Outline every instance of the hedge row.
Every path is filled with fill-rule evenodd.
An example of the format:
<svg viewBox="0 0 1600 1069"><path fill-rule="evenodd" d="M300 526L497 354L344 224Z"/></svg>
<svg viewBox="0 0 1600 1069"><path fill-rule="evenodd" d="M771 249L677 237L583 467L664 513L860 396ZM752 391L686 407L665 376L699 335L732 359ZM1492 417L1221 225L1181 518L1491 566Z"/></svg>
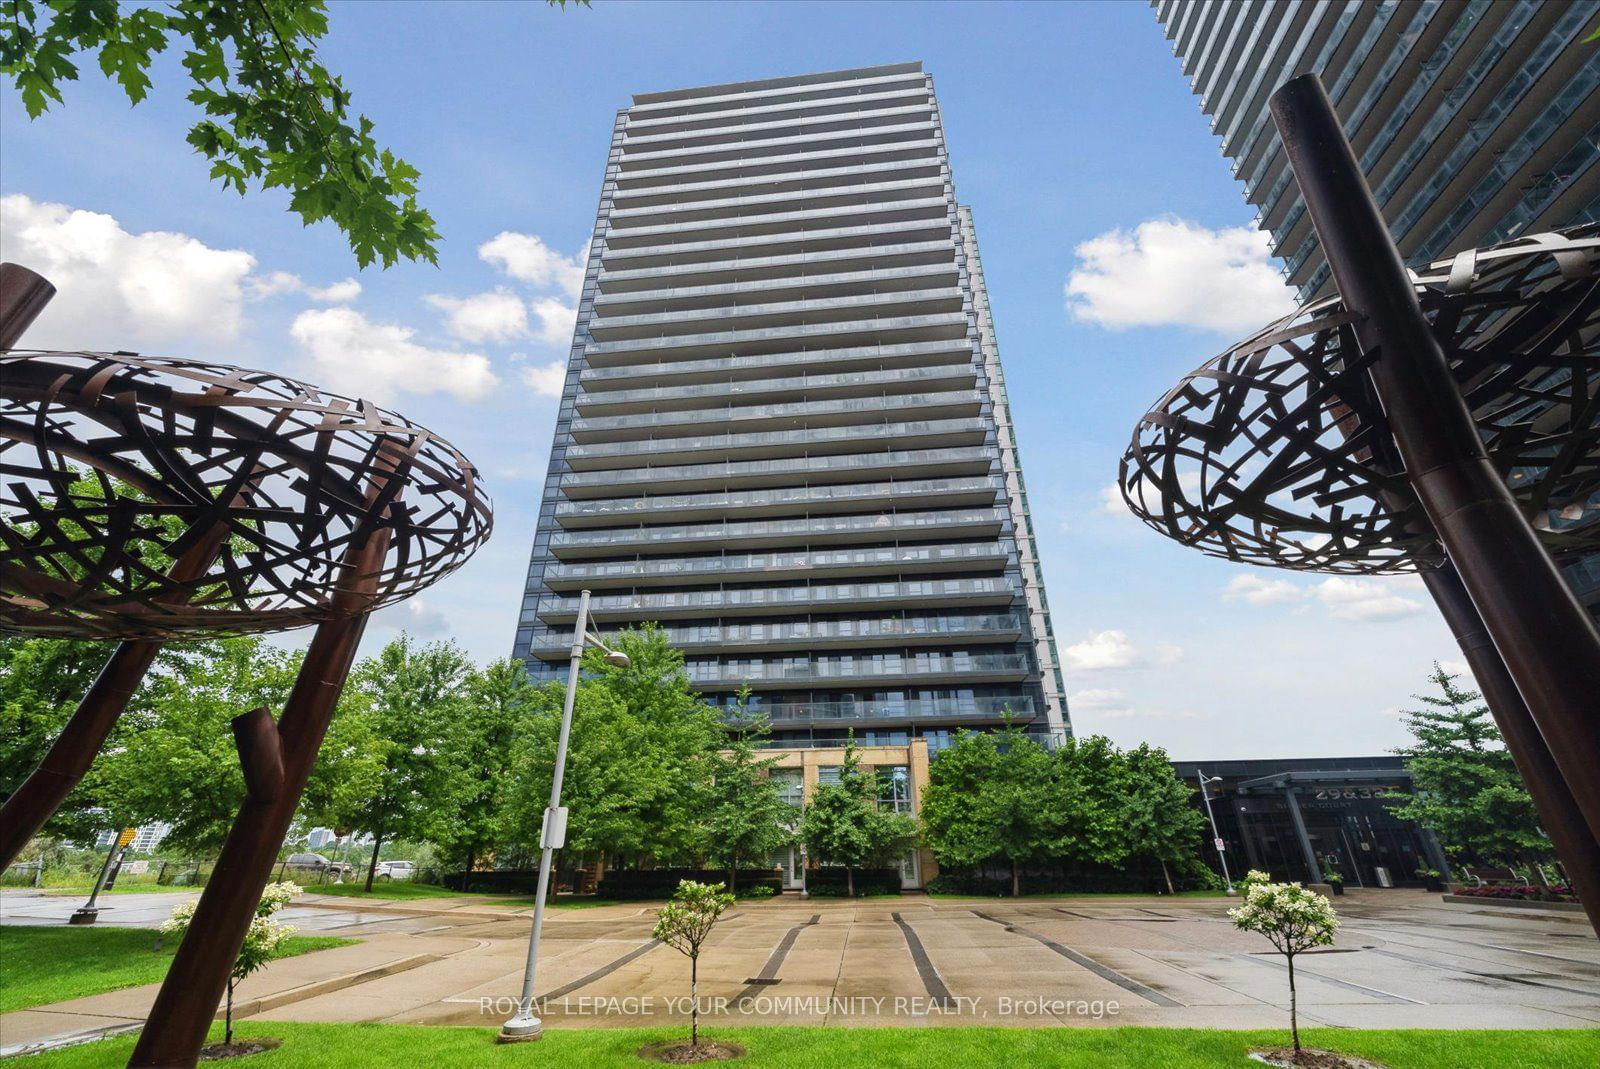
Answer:
<svg viewBox="0 0 1600 1069"><path fill-rule="evenodd" d="M683 879L703 883L729 883L727 869L660 868L637 870L616 870L606 872L597 885L596 893L599 898L632 900L669 898ZM770 886L775 893L781 890L781 873L775 869L740 869L734 873L734 886L740 893L756 886Z"/></svg>
<svg viewBox="0 0 1600 1069"><path fill-rule="evenodd" d="M901 890L901 876L899 870L894 868L875 868L871 869L857 869L852 873L856 896L885 895L898 895ZM847 871L841 866L809 869L806 876L806 888L813 897L847 897L848 891Z"/></svg>

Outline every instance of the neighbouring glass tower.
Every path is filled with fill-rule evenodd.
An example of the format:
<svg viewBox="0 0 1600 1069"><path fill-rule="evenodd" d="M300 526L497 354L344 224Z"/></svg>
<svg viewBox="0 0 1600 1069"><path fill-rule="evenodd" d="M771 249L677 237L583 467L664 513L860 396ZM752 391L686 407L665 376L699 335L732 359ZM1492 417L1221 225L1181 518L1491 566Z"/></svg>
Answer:
<svg viewBox="0 0 1600 1069"><path fill-rule="evenodd" d="M835 745L850 728L864 742L926 736L936 749L956 727L998 724L1007 716L1052 737L1069 730L1061 679L970 209L957 203L932 79L911 63L636 95L615 121L514 650L540 679L563 673L580 589L590 588L598 627L658 620L686 653L693 686L723 703L747 685L782 746Z"/></svg>
<svg viewBox="0 0 1600 1069"><path fill-rule="evenodd" d="M1267 110L1268 95L1289 79L1312 70L1321 76L1401 252L1414 265L1516 237L1600 219L1600 50L1583 40L1600 24L1600 0L1152 0L1152 5L1252 206L1291 282L1307 298L1330 290L1329 273Z"/></svg>

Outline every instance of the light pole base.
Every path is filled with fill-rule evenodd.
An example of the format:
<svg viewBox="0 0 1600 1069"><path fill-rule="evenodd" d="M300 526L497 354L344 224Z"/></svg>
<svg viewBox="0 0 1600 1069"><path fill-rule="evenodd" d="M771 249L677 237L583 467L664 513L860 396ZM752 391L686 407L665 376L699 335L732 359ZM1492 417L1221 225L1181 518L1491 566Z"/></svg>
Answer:
<svg viewBox="0 0 1600 1069"><path fill-rule="evenodd" d="M542 1022L539 1018L531 1016L525 1017L515 1017L505 1022L496 1038L495 1043L516 1043L536 1041L542 1038Z"/></svg>
<svg viewBox="0 0 1600 1069"><path fill-rule="evenodd" d="M97 922L98 909L80 908L71 915L68 922L71 925L91 925Z"/></svg>

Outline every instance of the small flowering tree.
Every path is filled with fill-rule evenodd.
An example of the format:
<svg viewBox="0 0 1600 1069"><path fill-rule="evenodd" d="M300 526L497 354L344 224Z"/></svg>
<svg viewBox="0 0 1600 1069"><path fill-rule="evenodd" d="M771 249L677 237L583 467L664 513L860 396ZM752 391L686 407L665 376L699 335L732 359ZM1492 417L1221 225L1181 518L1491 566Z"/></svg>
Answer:
<svg viewBox="0 0 1600 1069"><path fill-rule="evenodd" d="M1251 887L1258 884L1264 885L1273 882L1270 874L1260 870L1250 869L1240 881L1241 892L1247 896Z"/></svg>
<svg viewBox="0 0 1600 1069"><path fill-rule="evenodd" d="M1332 944L1338 920L1330 901L1322 895L1306 889L1298 883L1274 883L1251 880L1257 873L1252 871L1246 878L1244 903L1228 912L1236 927L1265 935L1286 959L1290 992L1291 1030L1294 1051L1298 1054L1301 1048L1298 1032L1294 958L1296 954L1314 947Z"/></svg>
<svg viewBox="0 0 1600 1069"><path fill-rule="evenodd" d="M653 936L689 957L691 964L691 1048L698 1048L697 961L701 946L717 919L734 901L734 895L725 892L723 883L705 884L683 879L668 904L659 911Z"/></svg>
<svg viewBox="0 0 1600 1069"><path fill-rule="evenodd" d="M224 1044L231 1047L233 1039L233 1004L235 985L278 956L284 942L297 929L275 921L272 916L303 890L299 885L286 881L270 883L265 887L228 981L226 992L225 1031ZM170 917L159 927L162 933L181 938L191 924L197 903L188 901L175 906Z"/></svg>

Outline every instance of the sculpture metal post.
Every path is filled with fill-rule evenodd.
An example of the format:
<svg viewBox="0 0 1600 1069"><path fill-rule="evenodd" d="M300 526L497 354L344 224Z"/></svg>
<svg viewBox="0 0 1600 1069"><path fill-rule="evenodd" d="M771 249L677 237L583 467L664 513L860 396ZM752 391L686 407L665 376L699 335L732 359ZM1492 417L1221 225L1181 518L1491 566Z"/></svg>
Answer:
<svg viewBox="0 0 1600 1069"><path fill-rule="evenodd" d="M1439 344L1421 310L1415 290L1318 77L1305 74L1275 92L1270 106L1316 231L1344 301L1363 354L1371 359L1368 372L1412 484L1586 822L1592 842L1600 833L1600 725L1595 696L1600 693L1600 634L1562 579L1491 462Z"/></svg>
<svg viewBox="0 0 1600 1069"><path fill-rule="evenodd" d="M236 718L234 729L246 783L246 796L128 1063L132 1067L194 1067L264 888L295 813L350 670L374 599L393 527L382 522L352 543L332 598L337 618L319 624L275 729L264 709ZM392 454L379 447L383 472L373 475L368 506L378 516L394 504L405 479Z"/></svg>

